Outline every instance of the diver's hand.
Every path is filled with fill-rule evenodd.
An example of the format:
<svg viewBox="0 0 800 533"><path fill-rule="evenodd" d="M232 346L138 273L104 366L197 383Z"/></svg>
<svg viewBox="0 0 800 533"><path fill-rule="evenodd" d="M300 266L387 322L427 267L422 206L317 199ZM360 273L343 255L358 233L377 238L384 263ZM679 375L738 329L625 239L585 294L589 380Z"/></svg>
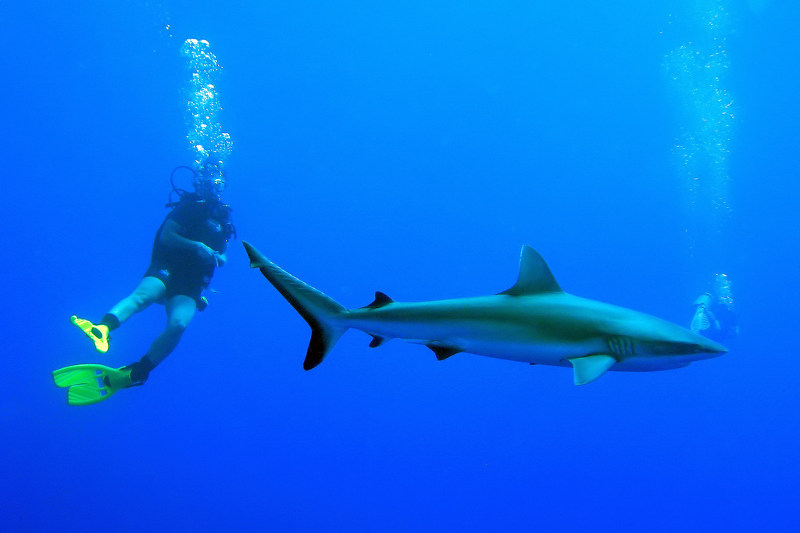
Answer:
<svg viewBox="0 0 800 533"><path fill-rule="evenodd" d="M209 262L216 264L216 253L213 249L201 242L196 241L196 250L199 257Z"/></svg>

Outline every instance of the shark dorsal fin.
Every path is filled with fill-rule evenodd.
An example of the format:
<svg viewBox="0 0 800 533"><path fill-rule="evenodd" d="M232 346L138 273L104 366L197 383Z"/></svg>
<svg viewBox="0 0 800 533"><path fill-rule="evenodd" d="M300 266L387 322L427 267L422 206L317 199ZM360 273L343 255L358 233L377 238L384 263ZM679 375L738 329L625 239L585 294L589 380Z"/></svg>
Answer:
<svg viewBox="0 0 800 533"><path fill-rule="evenodd" d="M516 296L550 292L561 292L562 290L541 255L529 246L523 245L521 252L519 276L517 282L509 289L499 294Z"/></svg>

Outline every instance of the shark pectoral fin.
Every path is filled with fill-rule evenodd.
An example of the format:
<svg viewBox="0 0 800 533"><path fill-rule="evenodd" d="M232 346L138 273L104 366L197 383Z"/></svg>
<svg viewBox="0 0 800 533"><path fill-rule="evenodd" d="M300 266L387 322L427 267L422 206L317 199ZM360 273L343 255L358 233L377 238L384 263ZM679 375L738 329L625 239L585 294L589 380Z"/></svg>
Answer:
<svg viewBox="0 0 800 533"><path fill-rule="evenodd" d="M574 385L584 385L597 379L603 375L616 361L612 356L601 354L568 359L572 365L574 370Z"/></svg>
<svg viewBox="0 0 800 533"><path fill-rule="evenodd" d="M429 344L427 347L431 349L435 353L437 360L442 361L460 352L458 349Z"/></svg>

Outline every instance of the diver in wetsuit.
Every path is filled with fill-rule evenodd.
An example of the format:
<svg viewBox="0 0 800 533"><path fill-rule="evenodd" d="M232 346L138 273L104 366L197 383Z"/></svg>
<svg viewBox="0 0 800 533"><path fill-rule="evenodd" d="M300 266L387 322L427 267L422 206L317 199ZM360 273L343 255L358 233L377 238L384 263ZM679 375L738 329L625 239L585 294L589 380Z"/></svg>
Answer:
<svg viewBox="0 0 800 533"><path fill-rule="evenodd" d="M230 220L230 207L222 202L220 196L226 185L220 162L210 154L200 166L193 183L196 192L179 192L181 197L178 202L169 204L172 208L157 231L154 241L151 262L139 284L131 294L118 303L97 323L74 316L70 320L92 340L97 351L104 353L109 349L109 334L133 315L143 310L153 303L159 303L165 306L167 321L164 329L155 339L147 352L140 360L119 369L96 365L77 365L56 370L53 375L57 385L70 388L67 401L72 404L82 405L104 400L119 389L143 384L151 371L173 351L197 310L202 311L208 303L201 293L208 286L216 268L225 264L227 244L235 230Z"/></svg>
<svg viewBox="0 0 800 533"><path fill-rule="evenodd" d="M733 299L730 278L725 274L719 273L714 275L710 291L699 296L694 302L695 312L690 325L691 330L719 342L726 342L731 340L739 334L738 320Z"/></svg>

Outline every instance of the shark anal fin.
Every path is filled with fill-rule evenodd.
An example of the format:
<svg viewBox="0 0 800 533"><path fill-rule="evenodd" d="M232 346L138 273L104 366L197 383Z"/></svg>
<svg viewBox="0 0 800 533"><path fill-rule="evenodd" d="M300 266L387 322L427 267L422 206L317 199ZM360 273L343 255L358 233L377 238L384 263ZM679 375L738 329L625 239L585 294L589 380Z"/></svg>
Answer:
<svg viewBox="0 0 800 533"><path fill-rule="evenodd" d="M369 345L370 348L373 348L378 347L385 343L387 340L386 338L375 335L372 335L372 339Z"/></svg>
<svg viewBox="0 0 800 533"><path fill-rule="evenodd" d="M426 345L435 353L437 360L441 361L446 359L460 352L460 350L454 348L446 347L435 345Z"/></svg>
<svg viewBox="0 0 800 533"><path fill-rule="evenodd" d="M568 359L572 365L574 370L574 385L584 385L597 379L603 375L616 361L612 356L603 354L597 354L588 356Z"/></svg>
<svg viewBox="0 0 800 533"><path fill-rule="evenodd" d="M395 302L390 297L380 291L376 291L374 301L370 304L362 308L377 309L385 306L389 304Z"/></svg>

